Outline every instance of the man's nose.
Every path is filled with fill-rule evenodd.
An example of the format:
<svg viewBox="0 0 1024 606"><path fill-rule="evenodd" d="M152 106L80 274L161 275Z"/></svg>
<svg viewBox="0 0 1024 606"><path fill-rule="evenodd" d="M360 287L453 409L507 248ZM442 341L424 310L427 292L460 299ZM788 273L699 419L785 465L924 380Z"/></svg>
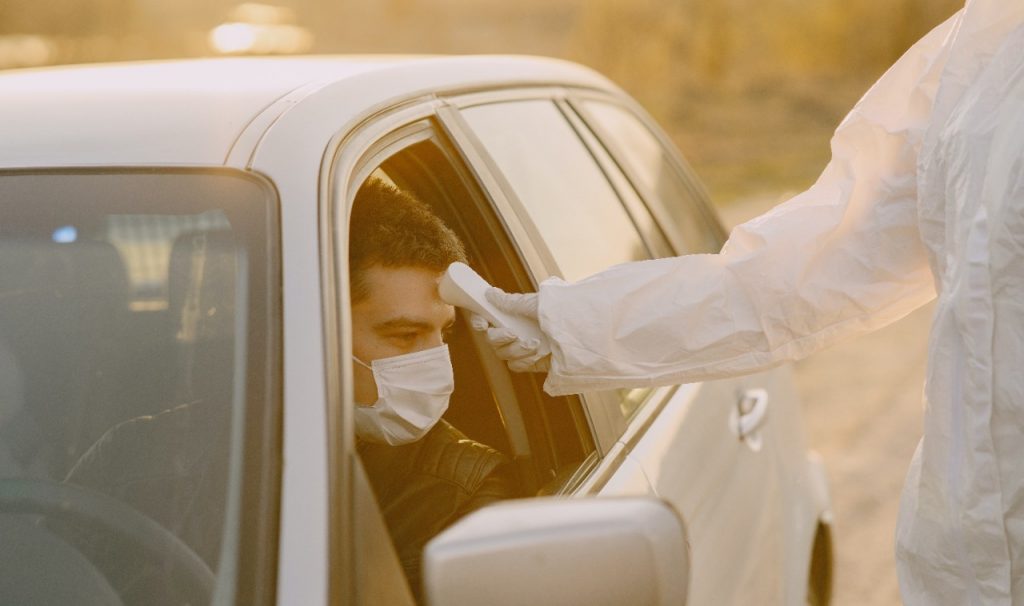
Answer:
<svg viewBox="0 0 1024 606"><path fill-rule="evenodd" d="M443 331L437 330L430 333L428 337L428 347L438 347L444 343L444 336Z"/></svg>

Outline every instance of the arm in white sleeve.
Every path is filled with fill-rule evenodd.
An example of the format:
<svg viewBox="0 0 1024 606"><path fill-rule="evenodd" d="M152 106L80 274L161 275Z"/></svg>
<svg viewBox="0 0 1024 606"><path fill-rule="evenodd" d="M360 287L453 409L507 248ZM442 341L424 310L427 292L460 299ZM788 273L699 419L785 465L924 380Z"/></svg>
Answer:
<svg viewBox="0 0 1024 606"><path fill-rule="evenodd" d="M933 279L918 229L916 159L947 53L947 41L959 18L959 13L918 42L866 93L840 125L832 140L832 160L812 188L734 230L720 254L684 256L620 265L573 284L550 279L539 290L539 320L552 345L552 366L545 387L552 395L618 387L682 383L752 372L808 355L841 339L873 330L897 320L934 297Z"/></svg>

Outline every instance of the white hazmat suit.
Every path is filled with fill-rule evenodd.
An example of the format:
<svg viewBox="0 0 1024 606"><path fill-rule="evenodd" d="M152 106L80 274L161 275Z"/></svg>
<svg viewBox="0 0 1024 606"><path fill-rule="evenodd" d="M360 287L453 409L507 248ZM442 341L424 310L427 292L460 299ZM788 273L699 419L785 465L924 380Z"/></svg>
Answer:
<svg viewBox="0 0 1024 606"><path fill-rule="evenodd" d="M924 434L906 479L897 534L898 573L903 601L908 605L1024 604L1024 24L1024 0L970 0L963 10L918 42L866 93L840 125L832 141L833 158L812 188L734 230L720 254L687 256L620 265L574 284L553 280L543 283L537 295L488 294L506 310L535 309L551 350L547 391L561 394L605 388L689 382L752 372L805 356L843 339L887 325L939 295L929 349ZM520 369L537 361L525 339L518 349Z"/></svg>

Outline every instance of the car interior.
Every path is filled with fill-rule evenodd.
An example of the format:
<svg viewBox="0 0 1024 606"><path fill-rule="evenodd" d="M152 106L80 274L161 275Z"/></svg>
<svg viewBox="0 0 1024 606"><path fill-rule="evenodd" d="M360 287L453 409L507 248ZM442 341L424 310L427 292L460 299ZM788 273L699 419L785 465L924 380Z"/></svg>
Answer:
<svg viewBox="0 0 1024 606"><path fill-rule="evenodd" d="M580 402L576 397L553 398L542 391L542 378L509 372L493 353L485 341L470 328L467 315L459 311L457 327L448 340L455 373L455 390L444 418L470 437L501 451L516 463L524 496L556 493L594 448ZM467 248L470 264L490 283L511 290L533 290L535 285L487 200L456 156L437 138L411 144L387 158L373 172L372 177L383 178L428 204L441 219L460 236Z"/></svg>
<svg viewBox="0 0 1024 606"><path fill-rule="evenodd" d="M228 462L237 446L230 437L236 400L243 401L235 359L240 335L249 333L235 309L248 304L246 274L251 241L232 228L232 217L218 210L179 208L179 215L155 210L151 214L104 203L82 203L71 213L56 198L24 222L6 221L0 231L0 373L5 387L0 400L0 523L22 541L18 550L3 550L3 567L36 552L49 563L15 578L7 574L4 590L45 597L55 575L80 592L74 603L179 603L183 596L209 596L219 561L229 482ZM121 601L105 601L111 587ZM60 568L79 573L61 577Z"/></svg>

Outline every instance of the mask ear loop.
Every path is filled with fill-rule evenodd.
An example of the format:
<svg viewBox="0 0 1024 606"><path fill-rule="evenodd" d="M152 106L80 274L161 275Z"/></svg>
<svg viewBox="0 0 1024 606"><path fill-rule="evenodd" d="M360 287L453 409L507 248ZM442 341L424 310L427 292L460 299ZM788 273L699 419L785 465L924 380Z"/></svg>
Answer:
<svg viewBox="0 0 1024 606"><path fill-rule="evenodd" d="M372 366L367 364L358 358L356 356L352 355L353 360L357 363L366 368L372 371Z"/></svg>

